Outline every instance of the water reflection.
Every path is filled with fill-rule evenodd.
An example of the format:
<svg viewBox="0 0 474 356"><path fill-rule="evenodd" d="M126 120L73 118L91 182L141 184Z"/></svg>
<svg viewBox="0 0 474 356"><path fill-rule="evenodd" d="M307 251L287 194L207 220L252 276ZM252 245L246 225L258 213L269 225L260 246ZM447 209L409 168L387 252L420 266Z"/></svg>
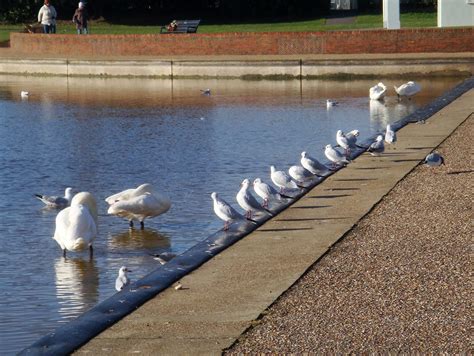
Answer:
<svg viewBox="0 0 474 356"><path fill-rule="evenodd" d="M152 229L147 228L143 230L139 229L128 229L122 232L110 234L107 241L109 249L123 251L127 250L136 251L142 250L151 251L155 251L159 249L169 249L171 245L169 237L167 235Z"/></svg>
<svg viewBox="0 0 474 356"><path fill-rule="evenodd" d="M69 319L78 314L86 311L96 304L99 298L99 271L94 260L95 259L87 260L80 258L57 258L54 265L55 272L56 292L56 296L59 306L58 312L62 315L64 319Z"/></svg>

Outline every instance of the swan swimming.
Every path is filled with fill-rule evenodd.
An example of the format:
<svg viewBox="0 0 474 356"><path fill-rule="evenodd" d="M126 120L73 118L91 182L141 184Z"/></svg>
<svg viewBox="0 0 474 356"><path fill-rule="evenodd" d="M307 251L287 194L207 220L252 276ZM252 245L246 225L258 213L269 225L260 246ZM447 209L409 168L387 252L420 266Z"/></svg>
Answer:
<svg viewBox="0 0 474 356"><path fill-rule="evenodd" d="M378 84L374 86L369 89L369 96L371 100L382 100L385 96L387 88L383 83L379 82Z"/></svg>
<svg viewBox="0 0 474 356"><path fill-rule="evenodd" d="M141 185L134 189L128 189L108 197L104 200L109 204L108 215L115 215L129 220L130 227L133 227L133 220L139 220L142 229L144 229L144 221L146 218L150 218L158 216L167 212L171 206L171 202L169 198L155 191L151 184L146 183Z"/></svg>
<svg viewBox="0 0 474 356"><path fill-rule="evenodd" d="M416 83L412 81L410 81L406 83L398 87L398 89L395 85L394 88L397 94L398 98L405 96L409 98L414 95L421 91L421 86Z"/></svg>
<svg viewBox="0 0 474 356"><path fill-rule="evenodd" d="M78 252L89 248L91 256L93 251L92 244L97 234L97 206L96 201L92 194L87 192L80 192L73 197L70 206L59 212L56 218L56 228L53 238L60 246L63 251L63 256L66 257L66 251Z"/></svg>
<svg viewBox="0 0 474 356"><path fill-rule="evenodd" d="M70 186L65 189L64 197L52 196L45 195L39 194L35 194L34 196L43 202L47 207L61 209L67 207L70 203L73 196L73 190Z"/></svg>

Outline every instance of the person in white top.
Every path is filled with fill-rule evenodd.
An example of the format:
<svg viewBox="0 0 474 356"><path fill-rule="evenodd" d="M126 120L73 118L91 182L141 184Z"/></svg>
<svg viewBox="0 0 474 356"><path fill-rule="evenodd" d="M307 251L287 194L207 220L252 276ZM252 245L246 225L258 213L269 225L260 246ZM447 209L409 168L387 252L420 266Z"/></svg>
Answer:
<svg viewBox="0 0 474 356"><path fill-rule="evenodd" d="M54 7L50 4L50 0L44 0L44 4L39 11L38 16L38 22L42 24L43 26L43 32L46 33L56 33L56 21L57 13Z"/></svg>

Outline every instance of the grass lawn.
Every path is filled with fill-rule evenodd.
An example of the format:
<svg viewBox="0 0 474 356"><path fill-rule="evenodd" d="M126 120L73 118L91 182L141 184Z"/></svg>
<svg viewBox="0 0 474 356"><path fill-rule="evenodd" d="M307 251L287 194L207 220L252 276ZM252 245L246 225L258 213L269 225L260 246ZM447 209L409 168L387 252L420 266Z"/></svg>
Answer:
<svg viewBox="0 0 474 356"><path fill-rule="evenodd" d="M356 17L355 23L349 24L327 25L325 17L311 20L288 22L264 23L226 24L203 24L199 26L198 33L248 32L267 32L290 31L318 31L341 30L359 29L382 28L382 14L363 14ZM96 34L154 34L159 33L162 24L154 26L122 25L113 24L103 21L90 21L89 27L91 33ZM436 12L412 12L412 13L401 13L401 27L435 27L437 24ZM9 33L20 31L24 25L0 25L0 42L6 42L9 38ZM75 34L75 26L70 22L64 21L58 23L57 32L61 34Z"/></svg>

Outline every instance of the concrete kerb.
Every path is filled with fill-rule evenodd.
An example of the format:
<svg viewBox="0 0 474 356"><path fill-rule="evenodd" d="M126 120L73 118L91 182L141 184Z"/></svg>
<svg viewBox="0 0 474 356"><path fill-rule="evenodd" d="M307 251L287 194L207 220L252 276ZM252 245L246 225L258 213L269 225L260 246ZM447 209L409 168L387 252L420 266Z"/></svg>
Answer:
<svg viewBox="0 0 474 356"><path fill-rule="evenodd" d="M256 317L283 292L336 241L343 235L387 193L386 185L382 190L365 177L357 178L359 161L366 165L362 172L379 172L376 159L369 162L367 156L363 156L348 167L325 181L323 185L315 183L310 191L299 194L297 198L303 198L289 207L289 202L277 208L284 213L271 220L265 217L260 220L258 226L251 223L240 224L229 233L218 232L185 254L177 257L166 265L133 284L128 290L118 293L95 307L85 314L44 337L20 354L66 354L75 350L102 331L108 329L90 342L81 352L90 351L101 353L112 344L124 351L136 346L141 350L180 353L174 344L179 335L190 335L188 339L177 342L189 352L199 351L215 353L231 345ZM250 304L249 300L258 299L258 305L250 312L246 311L235 320L223 326L224 313L231 316L240 313L223 301L228 308L216 313L205 299L209 293L209 286L204 286L193 279L196 273L210 268L210 261L222 260L223 249L231 264L238 256L227 247L240 240L239 245L247 254L245 270L248 274L250 268L258 269L260 259L268 260L276 257L267 255L256 257L255 252L261 250L252 246L258 239L257 247L265 249L268 244L268 233L272 234L279 244L287 245L286 252L295 252L300 259L288 272L277 266L277 273L281 280L276 288L262 298L261 287L249 280L250 286L242 290L244 297L233 296L241 303ZM213 337L206 336L202 342L204 330L199 332L186 330L181 314L172 316L167 308L157 307L164 322L157 330L164 330L166 335L155 336L139 346L138 341L143 341L144 335L136 333L144 327L135 327L138 319L156 325L157 320L149 320L153 313L149 310L151 304L157 300L172 309L178 307L167 302L185 294L172 295L174 291L167 287L184 277L185 285L189 283L191 291L203 288L203 293L194 297L193 301L181 301L188 310L199 309L206 314L214 314L215 319L210 323L209 316L204 317L205 323L218 335L221 328L226 336ZM338 216L326 216L325 210L331 210L330 202L339 197L344 198L344 194L320 194L328 191L328 187L335 185L334 190L345 189L336 185L347 184L372 185L371 190L365 194L371 197L362 215L353 213L344 207L338 209ZM397 129L411 122L425 120L474 86L472 77L431 104L397 123ZM335 236L325 236L315 244L314 238L308 237L308 231L314 230L314 226L305 226L309 224L324 224L332 219L339 222L324 228ZM390 189L416 165L410 158L395 165L404 167L404 174L385 173ZM287 243L296 238L285 236L287 231L293 231L296 237L321 250L315 254ZM232 295L236 293L234 286L227 283L235 283L244 277L240 276L237 280L222 281L224 290L231 291ZM124 321L135 325L124 329L118 324L112 325L134 310ZM173 337L169 332L169 324L164 323L168 319L178 324ZM429 149L415 151L413 157L418 163ZM194 312L187 316L193 320L187 325L196 326L199 322ZM319 201L326 201L328 208L324 209L325 205L315 207L312 202L315 198ZM419 131L425 125L416 125L410 130ZM392 158L397 152L391 152L384 157ZM239 240L251 231L255 232L245 239ZM112 342L117 334L122 341ZM421 144L431 149L437 145ZM269 249L278 255L282 251ZM404 155L411 157L412 151ZM314 217L315 212L319 213L318 217Z"/></svg>

